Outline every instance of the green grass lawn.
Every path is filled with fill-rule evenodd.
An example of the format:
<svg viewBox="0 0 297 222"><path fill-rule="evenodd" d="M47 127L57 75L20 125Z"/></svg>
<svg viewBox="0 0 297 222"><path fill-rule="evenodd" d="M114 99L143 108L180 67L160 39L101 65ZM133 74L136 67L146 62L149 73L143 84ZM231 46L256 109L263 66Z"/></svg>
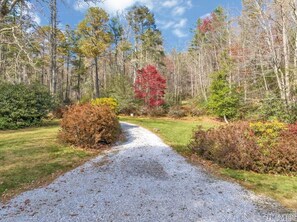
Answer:
<svg viewBox="0 0 297 222"><path fill-rule="evenodd" d="M57 176L77 166L96 154L95 152L88 151L80 149L75 149L69 146L59 144L57 140L57 134L59 130L58 122L54 122L46 126L13 131L0 131L0 195L2 200L5 200L27 189L50 182Z"/></svg>
<svg viewBox="0 0 297 222"><path fill-rule="evenodd" d="M297 209L297 177L281 176L275 175L259 174L251 172L236 170L226 169L218 167L215 170L218 174L225 177L234 179L241 184L257 193L269 196L281 202L285 206L290 208ZM189 157L191 153L187 146L191 138L194 128L198 125L202 125L206 129L218 125L214 122L207 119L175 120L164 118L150 118L120 117L120 120L136 124L144 127L158 134L164 141L164 142L173 147L176 151L185 156Z"/></svg>

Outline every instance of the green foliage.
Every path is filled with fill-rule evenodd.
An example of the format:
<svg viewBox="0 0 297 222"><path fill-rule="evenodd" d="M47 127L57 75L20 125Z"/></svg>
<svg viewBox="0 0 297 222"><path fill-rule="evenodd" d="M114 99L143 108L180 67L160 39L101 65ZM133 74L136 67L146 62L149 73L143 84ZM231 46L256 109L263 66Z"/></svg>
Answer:
<svg viewBox="0 0 297 222"><path fill-rule="evenodd" d="M116 99L112 98L96 98L91 101L91 104L97 106L105 106L109 107L112 111L117 112L118 108L118 103Z"/></svg>
<svg viewBox="0 0 297 222"><path fill-rule="evenodd" d="M251 124L244 122L238 122L206 131L199 129L195 131L192 142L190 146L192 150L208 160L211 160L221 165L232 169L249 170L261 173L288 174L297 175L297 139L295 133L287 129L286 125L278 122L266 123L259 123Z"/></svg>
<svg viewBox="0 0 297 222"><path fill-rule="evenodd" d="M35 85L13 84L5 83L0 85L0 129L15 129L35 125L40 123L43 117L45 117L53 106L54 102L52 97L48 91L46 87L39 85Z"/></svg>
<svg viewBox="0 0 297 222"><path fill-rule="evenodd" d="M95 58L106 50L110 44L112 37L109 31L108 23L109 17L107 13L103 9L95 7L91 7L88 11L85 18L78 26L78 32L82 37L79 43L79 47L82 53L87 57L91 58Z"/></svg>
<svg viewBox="0 0 297 222"><path fill-rule="evenodd" d="M264 100L263 100L259 109L258 110L259 114L261 119L266 120L270 120L277 119L281 121L287 121L290 119L288 111L284 105L283 101L279 98L273 94L268 94Z"/></svg>
<svg viewBox="0 0 297 222"><path fill-rule="evenodd" d="M136 113L138 106L135 101L133 88L131 79L124 75L115 75L111 82L109 87L108 88L104 93L105 96L115 98L118 102L118 112L122 114L126 114L130 115L132 113Z"/></svg>
<svg viewBox="0 0 297 222"><path fill-rule="evenodd" d="M212 112L220 117L232 118L236 116L239 106L239 96L237 92L232 88L231 89L227 80L228 69L226 67L214 73L214 75L212 83L210 89L210 95L208 103L208 107Z"/></svg>
<svg viewBox="0 0 297 222"><path fill-rule="evenodd" d="M59 135L60 139L65 142L76 146L95 149L99 149L108 144L114 143L118 138L121 131L120 125L115 113L105 106L96 106L89 104L82 105L74 105L68 108L68 109L64 114L61 124L62 129Z"/></svg>

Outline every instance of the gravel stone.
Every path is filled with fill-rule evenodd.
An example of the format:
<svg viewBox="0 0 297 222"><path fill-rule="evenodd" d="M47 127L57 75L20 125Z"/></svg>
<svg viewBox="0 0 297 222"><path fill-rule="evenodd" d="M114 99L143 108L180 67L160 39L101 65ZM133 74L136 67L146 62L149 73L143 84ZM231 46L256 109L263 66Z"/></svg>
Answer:
<svg viewBox="0 0 297 222"><path fill-rule="evenodd" d="M88 221L150 222L167 221L186 222L190 221L201 222L245 222L257 221L261 222L272 221L297 221L297 214L285 210L277 203L269 199L258 196L236 184L218 179L210 175L201 168L190 164L182 157L176 153L159 138L148 130L128 123L122 123L122 127L127 134L127 142L115 147L94 159L60 177L48 186L23 193L6 204L0 204L0 221L11 222L34 222L69 221L73 222Z"/></svg>

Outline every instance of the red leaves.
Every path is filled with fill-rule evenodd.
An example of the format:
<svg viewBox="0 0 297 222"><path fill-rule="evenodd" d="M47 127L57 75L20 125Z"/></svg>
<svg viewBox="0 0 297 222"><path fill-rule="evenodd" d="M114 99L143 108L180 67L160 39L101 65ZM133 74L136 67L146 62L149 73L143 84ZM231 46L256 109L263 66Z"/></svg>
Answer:
<svg viewBox="0 0 297 222"><path fill-rule="evenodd" d="M136 79L134 89L135 87L135 97L144 101L145 105L149 107L156 107L164 104L165 103L164 98L166 86L166 81L164 77L159 73L155 66L149 65L137 71L138 74Z"/></svg>
<svg viewBox="0 0 297 222"><path fill-rule="evenodd" d="M212 13L212 14L203 19L201 24L197 25L199 26L197 27L200 32L206 34L204 33L212 32L216 30L223 25L219 18L216 14L217 13Z"/></svg>
<svg viewBox="0 0 297 222"><path fill-rule="evenodd" d="M212 15L208 17L207 16L204 20L203 18L202 24L199 25L198 28L200 32L205 33L210 32L208 31L213 31L213 24L212 26L213 20L213 15Z"/></svg>

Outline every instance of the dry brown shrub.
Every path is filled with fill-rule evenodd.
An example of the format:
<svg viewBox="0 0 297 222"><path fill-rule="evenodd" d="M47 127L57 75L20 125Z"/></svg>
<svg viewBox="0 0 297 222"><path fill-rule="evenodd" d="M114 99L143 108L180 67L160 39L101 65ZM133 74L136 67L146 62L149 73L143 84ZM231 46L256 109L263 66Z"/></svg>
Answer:
<svg viewBox="0 0 297 222"><path fill-rule="evenodd" d="M62 129L59 135L60 139L65 142L76 146L95 149L99 149L103 147L102 146L116 142L120 134L121 130L119 122L114 112L107 107L98 106L94 106L90 104L85 104L81 105L74 105L68 108L63 117L61 124Z"/></svg>

